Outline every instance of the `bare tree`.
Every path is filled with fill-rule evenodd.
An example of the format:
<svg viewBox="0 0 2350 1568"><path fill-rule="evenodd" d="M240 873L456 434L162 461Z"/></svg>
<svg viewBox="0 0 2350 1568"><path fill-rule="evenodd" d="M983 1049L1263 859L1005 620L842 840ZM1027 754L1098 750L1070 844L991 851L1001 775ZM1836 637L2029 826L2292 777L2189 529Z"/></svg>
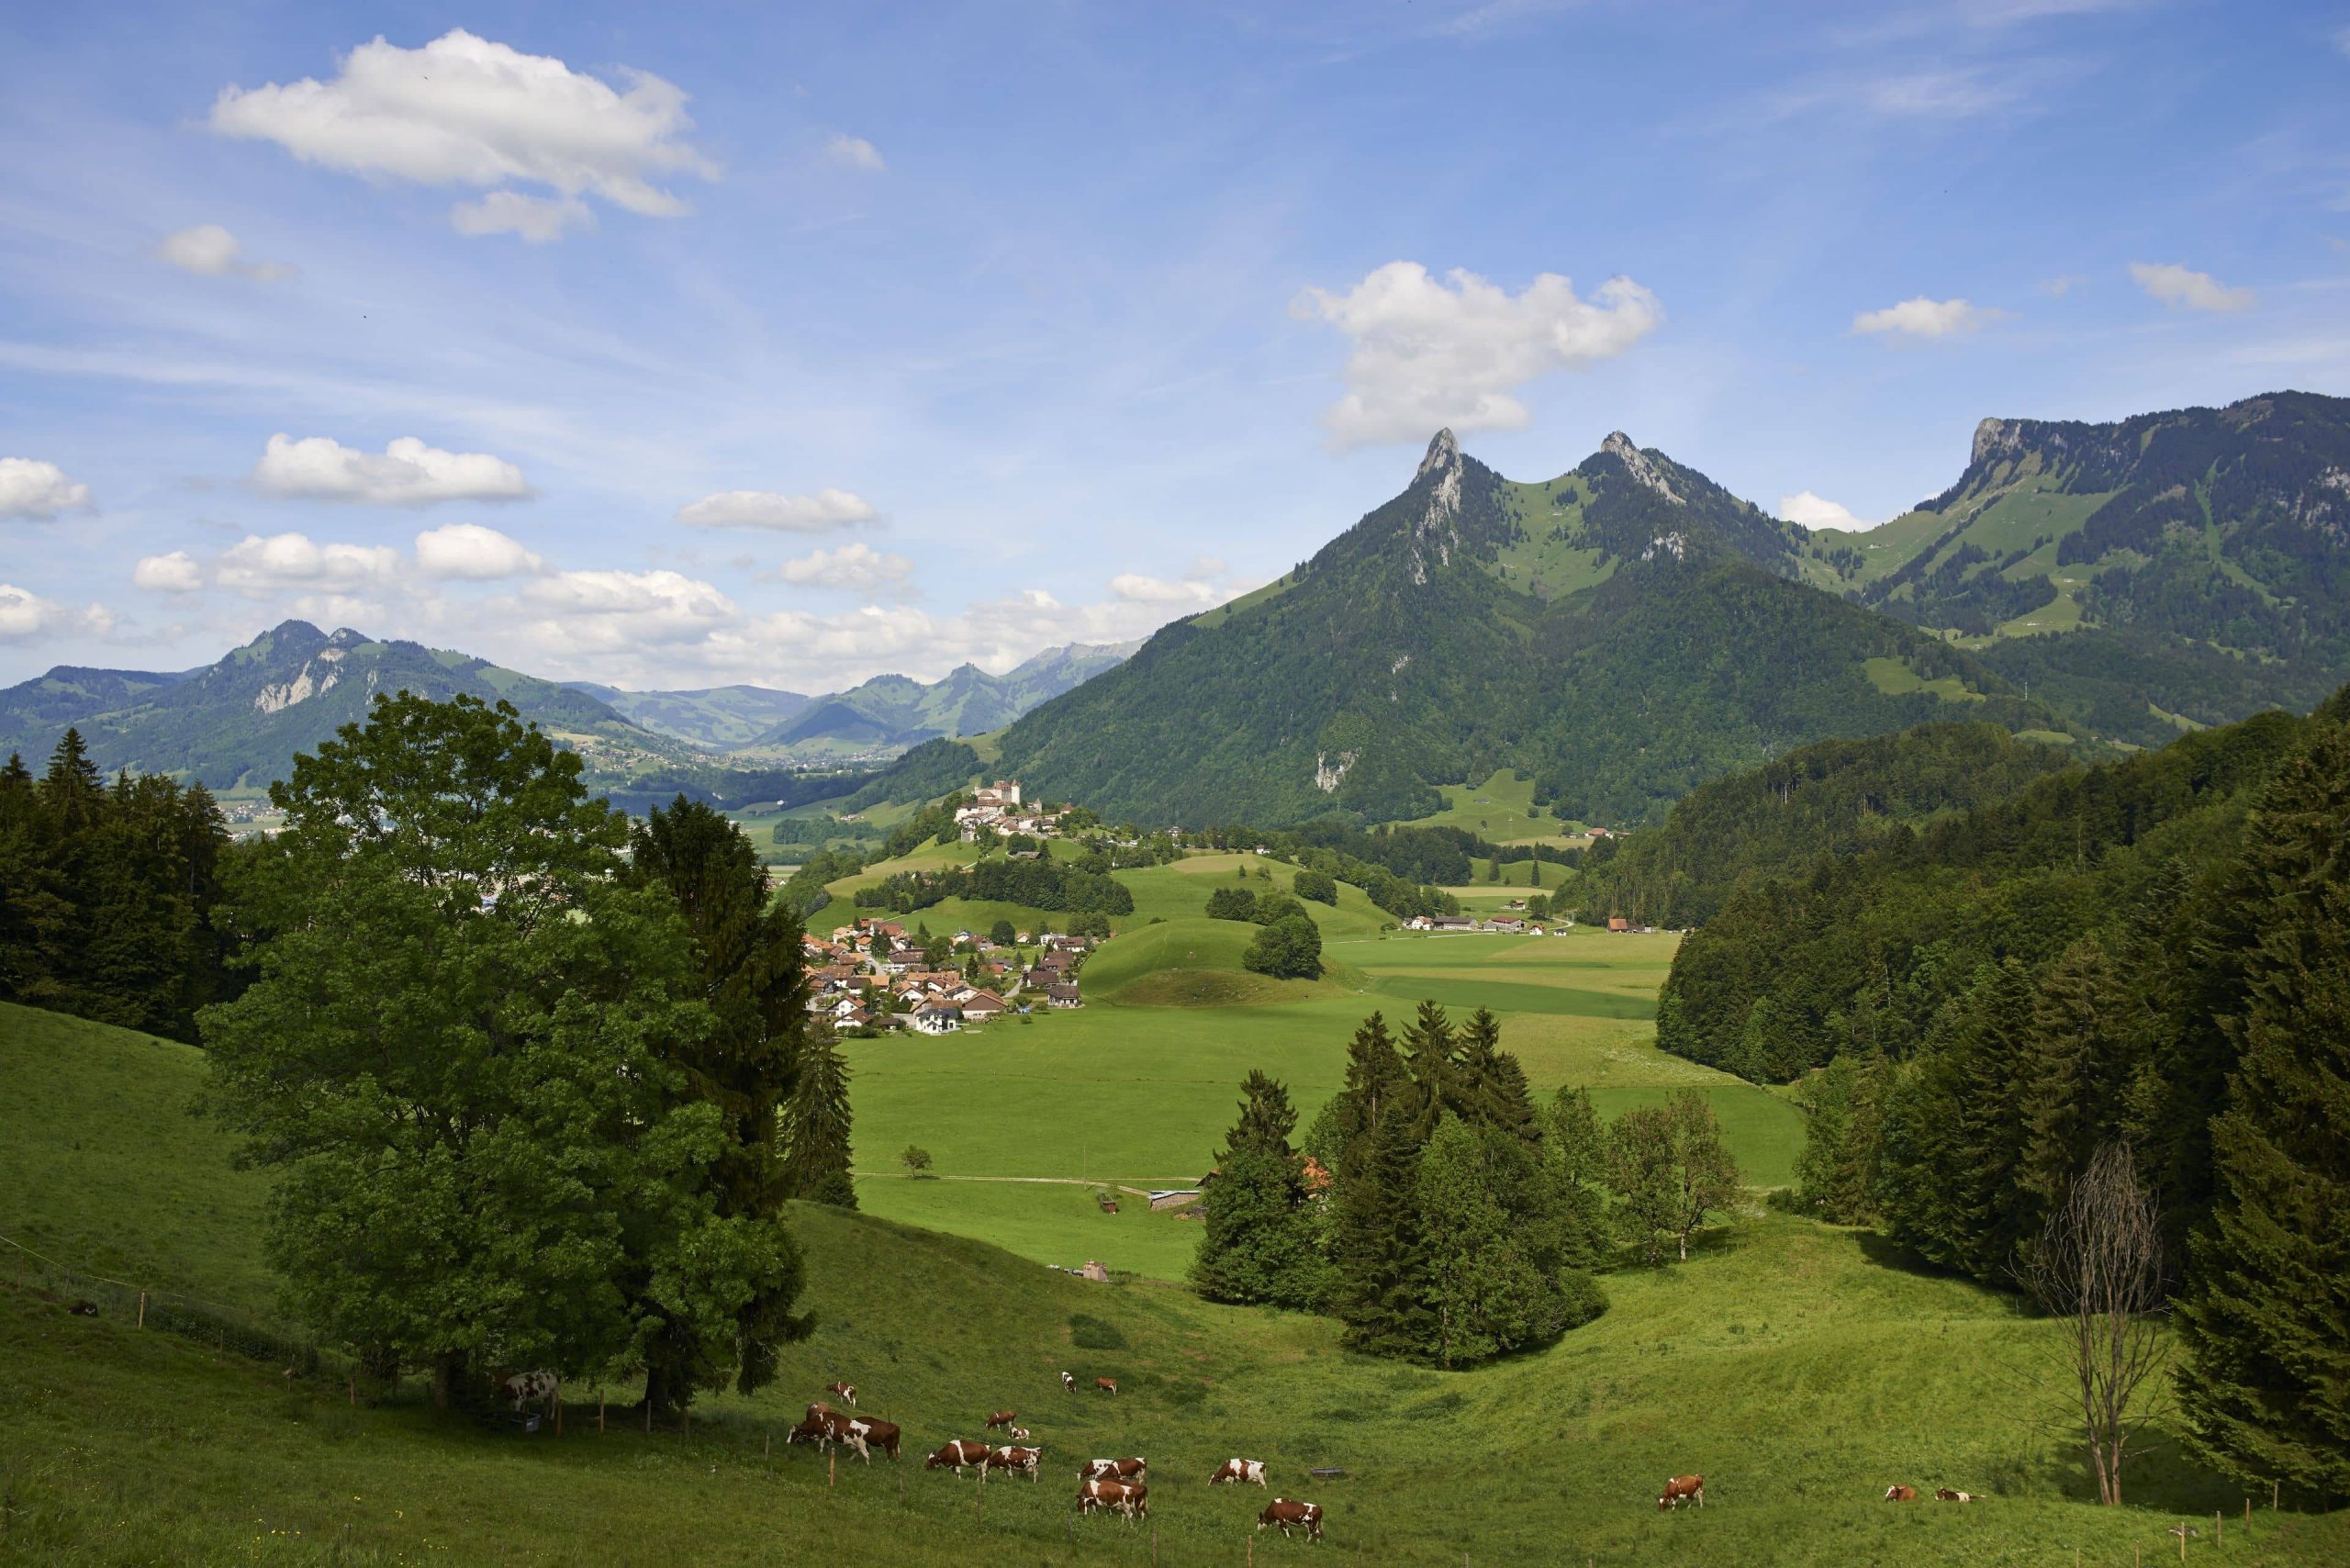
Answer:
<svg viewBox="0 0 2350 1568"><path fill-rule="evenodd" d="M2128 1144L2117 1143L2102 1146L2045 1226L2039 1246L2021 1271L2024 1284L2042 1306L2064 1325L2064 1357L2101 1503L2118 1506L2122 1501L2122 1468L2138 1435L2154 1417L2170 1350L2161 1319L2165 1302L2164 1255L2157 1204L2139 1180Z"/></svg>

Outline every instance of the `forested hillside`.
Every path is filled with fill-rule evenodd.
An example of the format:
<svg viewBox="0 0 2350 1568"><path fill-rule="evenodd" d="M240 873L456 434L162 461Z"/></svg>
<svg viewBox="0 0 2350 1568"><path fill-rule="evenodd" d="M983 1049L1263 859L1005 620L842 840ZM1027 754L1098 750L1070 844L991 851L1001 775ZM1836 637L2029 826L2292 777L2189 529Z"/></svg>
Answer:
<svg viewBox="0 0 2350 1568"><path fill-rule="evenodd" d="M1337 807L1377 821L1427 814L1441 805L1433 786L1514 766L1561 815L1615 823L1650 819L1705 781L1828 734L1869 734L1960 713L2020 729L2057 723L1966 655L1900 623L1792 580L1803 532L1771 519L1695 473L1617 435L1572 473L1544 484L1514 484L1459 451L1449 431L1434 441L1411 485L1266 593L1161 631L1127 663L1025 716L1003 735L1002 767L1055 795L1084 800L1114 820L1297 822Z"/></svg>

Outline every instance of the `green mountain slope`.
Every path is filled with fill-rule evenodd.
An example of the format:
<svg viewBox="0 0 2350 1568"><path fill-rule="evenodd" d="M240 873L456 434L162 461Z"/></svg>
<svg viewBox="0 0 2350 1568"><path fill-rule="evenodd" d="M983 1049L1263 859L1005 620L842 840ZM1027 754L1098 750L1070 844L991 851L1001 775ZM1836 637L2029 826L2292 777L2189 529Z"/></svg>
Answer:
<svg viewBox="0 0 2350 1568"><path fill-rule="evenodd" d="M765 732L804 712L813 700L803 694L742 684L699 689L632 691L589 682L568 682L570 689L592 696L640 727L708 748L724 749L747 744Z"/></svg>
<svg viewBox="0 0 2350 1568"><path fill-rule="evenodd" d="M1982 650L1985 663L2101 733L2141 745L2157 745L2188 726L2231 722L2269 705L2308 708L2350 671L2350 400L2287 391L2226 406L2147 414L2109 424L1990 419L1978 425L1967 469L1945 493L1867 532L1818 532L1799 553L1805 579Z"/></svg>
<svg viewBox="0 0 2350 1568"><path fill-rule="evenodd" d="M745 744L748 748L790 756L912 746L935 737L979 734L1003 727L1041 703L1119 664L1133 652L1135 644L1069 644L1046 650L1000 677L966 663L937 682L925 684L900 675L882 675L847 690L810 700L800 712L782 718Z"/></svg>
<svg viewBox="0 0 2350 1568"><path fill-rule="evenodd" d="M1701 782L1824 735L1876 734L1942 717L1983 719L2017 730L2053 722L1972 657L1908 626L1796 580L1808 538L1683 466L1617 434L1572 473L1543 484L1514 484L1461 454L1449 431L1437 436L1409 487L1254 600L1164 628L1127 662L1022 718L1003 734L1000 768L1048 793L1138 821L1296 821L1337 807L1381 819L1416 816L1441 808L1434 787L1516 767L1562 815L1611 823L1649 819Z"/></svg>

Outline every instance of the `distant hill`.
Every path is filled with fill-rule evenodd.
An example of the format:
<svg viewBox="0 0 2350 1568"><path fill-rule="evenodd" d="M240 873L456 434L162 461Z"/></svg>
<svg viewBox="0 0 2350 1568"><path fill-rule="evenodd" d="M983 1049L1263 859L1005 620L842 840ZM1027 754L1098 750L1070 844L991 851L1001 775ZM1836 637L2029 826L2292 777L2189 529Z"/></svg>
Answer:
<svg viewBox="0 0 2350 1568"><path fill-rule="evenodd" d="M1944 717L1991 722L2009 730L2058 731L2063 723L1976 659L1913 627L1798 580L1811 537L1618 432L1570 473L1539 483L1512 482L1463 454L1449 431L1438 434L1408 487L1286 577L1235 603L1162 629L1128 661L1019 719L1002 736L1000 769L1056 798L1081 800L1110 816L1147 822L1292 822L1337 807L1376 819L1410 818L1441 807L1435 786L1516 767L1561 815L1611 824L1650 820L1698 784L1828 735L1872 735Z"/></svg>
<svg viewBox="0 0 2350 1568"><path fill-rule="evenodd" d="M2156 745L2189 727L2230 722L2273 704L2305 711L2350 674L2350 399L2282 391L2226 406L2144 414L2109 424L1988 418L1977 427L1966 469L1947 491L1868 532L1819 531L1799 551L1805 579L1978 649L1984 663L2104 735Z"/></svg>
<svg viewBox="0 0 2350 1568"><path fill-rule="evenodd" d="M745 745L770 729L805 711L814 700L802 694L747 685L734 685L703 689L632 691L590 682L566 682L572 689L588 694L643 728L708 748L722 750Z"/></svg>
<svg viewBox="0 0 2350 1568"><path fill-rule="evenodd" d="M744 749L801 756L833 751L912 747L935 737L981 734L1002 728L1041 703L1123 662L1139 644L1071 644L1046 650L1000 677L966 663L937 682L925 684L900 675L882 675L845 691L808 700L800 712L782 718L744 744Z"/></svg>

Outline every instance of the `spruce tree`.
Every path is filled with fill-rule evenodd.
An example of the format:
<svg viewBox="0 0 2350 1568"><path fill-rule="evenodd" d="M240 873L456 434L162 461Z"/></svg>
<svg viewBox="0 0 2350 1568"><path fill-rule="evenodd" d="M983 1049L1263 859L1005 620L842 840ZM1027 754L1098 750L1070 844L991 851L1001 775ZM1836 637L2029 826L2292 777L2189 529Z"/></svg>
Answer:
<svg viewBox="0 0 2350 1568"><path fill-rule="evenodd" d="M1419 1002L1414 1020L1405 1029L1402 1041L1405 1070L1417 1092L1417 1119L1412 1130L1421 1141L1433 1134L1438 1115L1446 1109L1461 1110L1460 1067L1458 1056L1458 1037L1444 1010L1431 1001Z"/></svg>
<svg viewBox="0 0 2350 1568"><path fill-rule="evenodd" d="M2047 1215L2062 1205L2075 1175L2118 1126L2121 1094L2138 1056L2132 1000L2101 939L2092 935L2075 943L2042 979L2035 992L2021 1075L2020 1114L2023 1140L2009 1205L2027 1226L2025 1237L2036 1236Z"/></svg>
<svg viewBox="0 0 2350 1568"><path fill-rule="evenodd" d="M1252 1070L1244 1085L1244 1099L1201 1204L1206 1232L1194 1257L1190 1276L1211 1299L1240 1304L1266 1304L1308 1310L1320 1305L1329 1291L1328 1271L1319 1252L1317 1228L1302 1180L1302 1162L1287 1140L1297 1118L1282 1085L1259 1070Z"/></svg>
<svg viewBox="0 0 2350 1568"><path fill-rule="evenodd" d="M852 1115L848 1092L849 1070L828 1024L820 1020L809 1031L798 1077L785 1118L784 1184L792 1197L852 1209L857 1205L851 1172Z"/></svg>
<svg viewBox="0 0 2350 1568"><path fill-rule="evenodd" d="M1297 1118L1284 1085L1259 1070L1252 1070L1244 1081L1239 1118L1228 1135L1223 1159L1246 1151L1268 1152L1286 1156L1291 1153L1289 1136L1295 1128Z"/></svg>
<svg viewBox="0 0 2350 1568"><path fill-rule="evenodd" d="M2218 1195L2210 1223L2196 1241L2193 1279L2178 1316L2188 1369L2177 1386L2196 1445L2210 1459L2244 1479L2281 1478L2303 1492L2338 1500L2350 1493L2350 871L2343 851L2350 809L2350 735L2338 730L2281 772L2251 823L2243 857L2246 899L2229 913L2260 934L2243 959L2246 1007L2228 1025L2241 1050L2226 1108L2212 1126Z"/></svg>

